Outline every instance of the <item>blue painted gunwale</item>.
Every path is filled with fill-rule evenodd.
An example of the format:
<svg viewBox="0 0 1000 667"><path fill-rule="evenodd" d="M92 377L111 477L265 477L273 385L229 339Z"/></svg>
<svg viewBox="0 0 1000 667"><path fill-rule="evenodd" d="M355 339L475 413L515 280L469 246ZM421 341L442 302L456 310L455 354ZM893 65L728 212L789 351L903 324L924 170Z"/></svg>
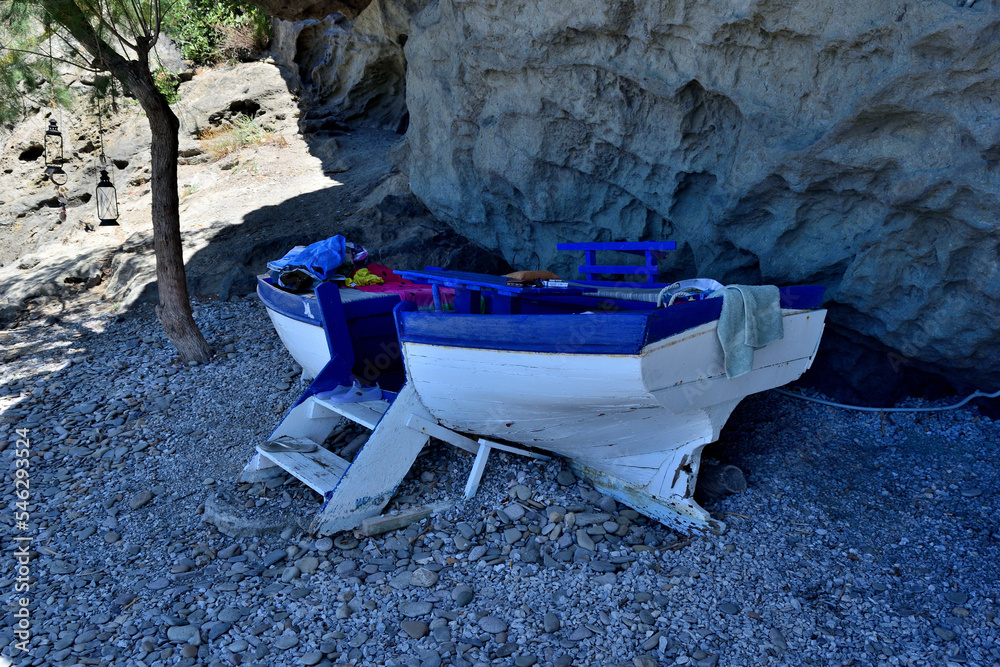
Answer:
<svg viewBox="0 0 1000 667"><path fill-rule="evenodd" d="M305 294L290 293L279 288L272 283L272 278L265 275L257 276L258 288L257 292L261 300L268 308L296 321L322 327L319 313L318 302L313 293ZM390 312L393 306L400 301L400 296L393 294L388 294L382 297L358 300L342 304L344 316L349 320ZM305 303L309 303L311 316L306 315Z"/></svg>
<svg viewBox="0 0 1000 667"><path fill-rule="evenodd" d="M647 346L698 326L717 320L721 312L722 299L708 299L677 304L668 308L653 309L654 304L644 304L650 309L568 314L537 312L517 314L467 314L452 312L419 312L404 303L397 306L394 311L400 342L478 349L569 354L636 355ZM820 307L824 288L811 286L780 288L781 308L807 310ZM590 299L591 309L596 311L603 305L635 307L636 303L609 299ZM525 309L533 302L527 297Z"/></svg>

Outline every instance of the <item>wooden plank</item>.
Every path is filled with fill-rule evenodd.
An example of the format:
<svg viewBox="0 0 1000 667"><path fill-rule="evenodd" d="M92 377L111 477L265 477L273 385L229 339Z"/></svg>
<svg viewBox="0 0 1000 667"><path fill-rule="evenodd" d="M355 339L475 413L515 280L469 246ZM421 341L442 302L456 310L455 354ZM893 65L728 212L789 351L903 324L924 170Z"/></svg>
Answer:
<svg viewBox="0 0 1000 667"><path fill-rule="evenodd" d="M314 415L319 416L318 411L325 410L345 417L369 429L374 429L383 415L389 409L389 403L384 400L370 401L351 403L339 403L312 397Z"/></svg>
<svg viewBox="0 0 1000 667"><path fill-rule="evenodd" d="M544 461L551 460L551 457L546 455L519 448L517 447L495 442L480 438L478 441L481 445L487 445L492 449L497 449L503 451Z"/></svg>
<svg viewBox="0 0 1000 667"><path fill-rule="evenodd" d="M361 535L369 537L400 529L420 521L433 514L449 509L455 505L450 501L442 501L404 512L397 515L387 515L367 518L362 522L360 530Z"/></svg>
<svg viewBox="0 0 1000 667"><path fill-rule="evenodd" d="M570 243L557 243L557 250L581 250L587 251L604 250L610 250L624 252L629 252L633 254L641 254L647 251L667 251L676 249L676 242L670 241L642 241L638 242L592 242Z"/></svg>
<svg viewBox="0 0 1000 667"><path fill-rule="evenodd" d="M309 453L283 452L278 453L262 451L258 444L257 450L260 457L269 459L308 486L324 496L335 488L350 465L347 461L321 447ZM306 443L306 439L296 439Z"/></svg>
<svg viewBox="0 0 1000 667"><path fill-rule="evenodd" d="M612 476L576 461L570 460L570 468L577 476L587 480L599 491L651 518L658 520L666 526L688 535L703 534L724 534L726 530L725 523L714 518L692 499L679 496L668 496L656 497L639 488Z"/></svg>
<svg viewBox="0 0 1000 667"><path fill-rule="evenodd" d="M268 441L273 441L283 436L290 436L296 438L304 438L321 443L341 421L341 415L332 412L322 413L317 413L313 406L313 398L308 398L303 402L296 405L289 411L268 438Z"/></svg>
<svg viewBox="0 0 1000 667"><path fill-rule="evenodd" d="M480 440L480 448L477 454L464 491L464 497L468 499L472 498L475 494L477 490L491 451L490 445L485 440Z"/></svg>
<svg viewBox="0 0 1000 667"><path fill-rule="evenodd" d="M476 441L443 427L432 421L428 421L411 414L406 421L406 425L410 428L420 431L470 453L476 454L480 451L480 446Z"/></svg>
<svg viewBox="0 0 1000 667"><path fill-rule="evenodd" d="M367 518L378 515L389 501L428 439L428 435L407 427L405 423L412 413L426 420L431 420L411 384L407 383L398 394L396 399L378 422L373 432L335 488L327 494L323 509L313 520L310 530L321 534L329 534L356 528Z"/></svg>
<svg viewBox="0 0 1000 667"><path fill-rule="evenodd" d="M455 432L436 423L422 419L412 414L407 421L407 426L420 431L454 446L474 454L478 454L483 443L492 448L523 456L545 461L552 460L549 456L518 447L481 439L477 441Z"/></svg>

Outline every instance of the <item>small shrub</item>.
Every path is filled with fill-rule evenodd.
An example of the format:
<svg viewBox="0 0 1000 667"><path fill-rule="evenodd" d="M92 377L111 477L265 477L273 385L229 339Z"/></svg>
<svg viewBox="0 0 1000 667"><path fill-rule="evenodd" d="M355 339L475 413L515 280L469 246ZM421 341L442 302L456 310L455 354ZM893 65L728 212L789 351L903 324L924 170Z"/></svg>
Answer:
<svg viewBox="0 0 1000 667"><path fill-rule="evenodd" d="M283 137L273 135L248 116L241 115L231 122L221 126L204 130L199 134L199 138L205 142L206 152L214 158L218 159L247 147L269 143L287 144Z"/></svg>
<svg viewBox="0 0 1000 667"><path fill-rule="evenodd" d="M199 65L209 65L225 61L252 59L269 44L270 36L270 24L266 15L258 9L234 0L177 0L168 14L165 23L165 32L177 41L183 56Z"/></svg>

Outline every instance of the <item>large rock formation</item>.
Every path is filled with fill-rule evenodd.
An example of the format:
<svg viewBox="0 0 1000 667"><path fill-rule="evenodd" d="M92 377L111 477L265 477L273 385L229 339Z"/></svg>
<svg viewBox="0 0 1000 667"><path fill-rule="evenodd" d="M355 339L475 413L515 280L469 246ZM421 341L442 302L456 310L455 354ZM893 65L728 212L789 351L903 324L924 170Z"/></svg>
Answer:
<svg viewBox="0 0 1000 667"><path fill-rule="evenodd" d="M275 61L287 71L289 87L309 111L301 124L302 131L312 133L342 127L341 123L402 131L406 128L405 86L406 66L403 49L410 29L410 18L425 5L428 0L374 0L352 23L339 13L318 20L298 21L277 21L271 49Z"/></svg>
<svg viewBox="0 0 1000 667"><path fill-rule="evenodd" d="M680 249L664 267L671 275L712 277L725 282L820 283L827 286L832 329L885 346L919 367L941 373L959 384L1000 384L1000 343L993 325L1000 316L1000 227L996 214L1000 189L1000 39L997 0L981 0L970 9L939 0L800 2L764 0L679 1L545 0L535 3L440 0L416 15L406 48L411 189L434 214L485 246L496 248L517 268L550 267L565 271L575 262L555 256L556 241L675 239ZM883 353L883 366L899 365Z"/></svg>

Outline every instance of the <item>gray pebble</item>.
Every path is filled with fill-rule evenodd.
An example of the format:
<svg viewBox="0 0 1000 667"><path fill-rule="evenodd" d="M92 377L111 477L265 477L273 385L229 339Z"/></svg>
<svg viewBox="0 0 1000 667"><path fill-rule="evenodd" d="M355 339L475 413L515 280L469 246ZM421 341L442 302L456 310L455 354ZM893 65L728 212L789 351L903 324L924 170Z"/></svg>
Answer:
<svg viewBox="0 0 1000 667"><path fill-rule="evenodd" d="M415 639L419 639L426 636L429 632L429 628L427 624L421 621L404 621L400 624L400 628L409 636Z"/></svg>
<svg viewBox="0 0 1000 667"><path fill-rule="evenodd" d="M783 633L777 628L771 628L769 633L772 643L779 649L783 651L787 651L788 647Z"/></svg>
<svg viewBox="0 0 1000 667"><path fill-rule="evenodd" d="M312 651L303 655L300 659L300 663L303 665L310 666L318 664L324 657L324 654L320 651Z"/></svg>
<svg viewBox="0 0 1000 667"><path fill-rule="evenodd" d="M225 622L234 623L240 619L242 615L239 611L233 608L226 608L221 611L218 616L219 620Z"/></svg>
<svg viewBox="0 0 1000 667"><path fill-rule="evenodd" d="M968 600L968 595L963 592L957 591L951 591L945 594L945 596L948 601L956 605L964 605Z"/></svg>
<svg viewBox="0 0 1000 667"><path fill-rule="evenodd" d="M504 511L511 521L516 522L523 518L526 512L525 508L518 503L514 502L504 508Z"/></svg>
<svg viewBox="0 0 1000 667"><path fill-rule="evenodd" d="M428 588L434 586L437 582L439 577L437 573L423 567L422 567L412 571L410 582L413 586Z"/></svg>
<svg viewBox="0 0 1000 667"><path fill-rule="evenodd" d="M307 556L296 562L296 566L301 573L310 574L314 573L317 571L319 564L319 560L313 556Z"/></svg>
<svg viewBox="0 0 1000 667"><path fill-rule="evenodd" d="M495 616L490 615L479 619L479 625L486 633L495 634L506 631L508 626L506 622Z"/></svg>
<svg viewBox="0 0 1000 667"><path fill-rule="evenodd" d="M722 613L731 615L738 614L740 610L738 606L730 602L723 602L718 605L718 610Z"/></svg>
<svg viewBox="0 0 1000 667"><path fill-rule="evenodd" d="M467 584L459 584L452 590L451 597L455 602L456 606L461 607L468 605L472 600L474 596L473 590Z"/></svg>
<svg viewBox="0 0 1000 667"><path fill-rule="evenodd" d="M274 643L275 647L281 650L286 650L294 647L298 645L299 641L297 634L288 630L278 638Z"/></svg>
<svg viewBox="0 0 1000 667"><path fill-rule="evenodd" d="M416 601L411 602L406 602L399 605L398 610L403 616L414 617L430 614L433 605L430 602Z"/></svg>
<svg viewBox="0 0 1000 667"><path fill-rule="evenodd" d="M543 622L543 628L545 633L553 633L559 630L561 623L559 616L552 612L548 612L544 615Z"/></svg>
<svg viewBox="0 0 1000 667"><path fill-rule="evenodd" d="M181 643L187 643L196 638L200 642L200 635L198 627L193 625L179 625L167 628L167 636L170 641Z"/></svg>
<svg viewBox="0 0 1000 667"><path fill-rule="evenodd" d="M153 580L146 584L146 589L157 591L166 588L170 585L170 581L165 577L160 577Z"/></svg>
<svg viewBox="0 0 1000 667"><path fill-rule="evenodd" d="M576 543L582 548L592 552L596 552L596 546L591 536L585 530L581 529L576 531Z"/></svg>
<svg viewBox="0 0 1000 667"><path fill-rule="evenodd" d="M129 499L128 504L132 510L136 510L144 506L151 501L153 494L149 489L145 489L136 493Z"/></svg>

